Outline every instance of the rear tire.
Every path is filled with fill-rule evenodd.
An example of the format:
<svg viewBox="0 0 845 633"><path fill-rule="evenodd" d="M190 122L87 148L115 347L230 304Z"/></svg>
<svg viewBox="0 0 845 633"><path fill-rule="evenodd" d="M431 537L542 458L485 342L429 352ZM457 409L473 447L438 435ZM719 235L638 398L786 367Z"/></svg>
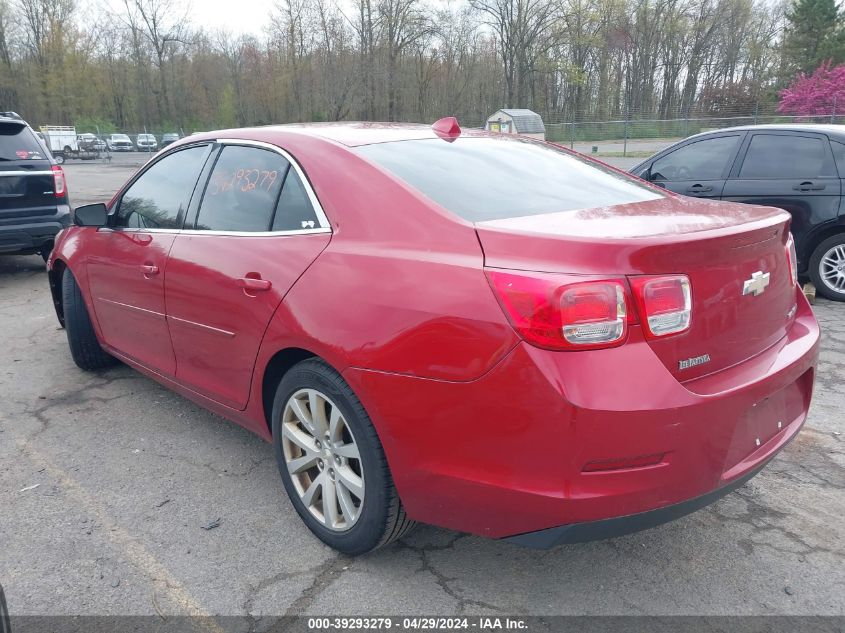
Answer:
<svg viewBox="0 0 845 633"><path fill-rule="evenodd" d="M98 370L116 364L117 360L104 351L97 340L91 321L78 284L70 271L66 269L62 277L62 297L66 331L72 357L77 366L86 371Z"/></svg>
<svg viewBox="0 0 845 633"><path fill-rule="evenodd" d="M56 153L58 154L54 154L54 158L57 164L61 165L65 163L65 156L60 153Z"/></svg>
<svg viewBox="0 0 845 633"><path fill-rule="evenodd" d="M417 524L406 516L394 484L381 443L364 407L342 377L323 361L313 358L298 363L285 374L276 391L272 414L272 427L274 451L284 486L295 509L310 530L327 545L345 554L359 555L381 547L407 534ZM314 417L311 403L317 403L323 414ZM337 434L326 430L338 428Z"/></svg>
<svg viewBox="0 0 845 633"><path fill-rule="evenodd" d="M845 234L839 234L830 237L821 242L814 251L810 259L808 273L818 293L829 299L841 302L845 301Z"/></svg>

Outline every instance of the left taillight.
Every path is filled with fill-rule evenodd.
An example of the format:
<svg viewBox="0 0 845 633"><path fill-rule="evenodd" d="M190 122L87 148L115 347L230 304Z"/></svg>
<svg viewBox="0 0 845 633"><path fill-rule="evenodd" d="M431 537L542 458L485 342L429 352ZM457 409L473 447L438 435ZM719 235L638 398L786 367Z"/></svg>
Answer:
<svg viewBox="0 0 845 633"><path fill-rule="evenodd" d="M798 282L797 257L794 239L790 231L786 246L786 255L790 271L792 285L795 286Z"/></svg>
<svg viewBox="0 0 845 633"><path fill-rule="evenodd" d="M669 276L646 276L629 277L633 293L636 299L646 335L652 338L681 333L689 329L692 317L692 297L689 279L684 275L671 275Z"/></svg>
<svg viewBox="0 0 845 633"><path fill-rule="evenodd" d="M66 196L67 192L65 176L62 168L55 164L52 168L54 183L54 195L58 198L62 198Z"/></svg>
<svg viewBox="0 0 845 633"><path fill-rule="evenodd" d="M624 279L602 279L571 275L533 272L516 272L488 269L486 273L491 286L504 312L515 329L529 344L546 349L559 350L579 350L612 347L623 343L627 335L628 325L627 291Z"/></svg>

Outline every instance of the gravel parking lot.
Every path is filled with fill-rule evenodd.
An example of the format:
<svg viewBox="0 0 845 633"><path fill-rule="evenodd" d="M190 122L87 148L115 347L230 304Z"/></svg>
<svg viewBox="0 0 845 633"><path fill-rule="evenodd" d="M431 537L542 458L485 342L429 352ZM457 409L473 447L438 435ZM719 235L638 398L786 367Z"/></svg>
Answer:
<svg viewBox="0 0 845 633"><path fill-rule="evenodd" d="M40 257L0 257L0 463L0 579L12 614L245 615L251 617L288 614L658 614L662 615L787 614L845 615L845 447L842 434L845 409L845 306L819 299L814 308L824 331L823 349L813 405L805 430L756 479L709 508L660 528L608 541L537 551L423 526L397 544L356 560L338 555L311 536L287 501L269 446L237 426L199 408L123 365L95 375L78 370L69 356L64 332L56 321ZM74 204L106 200L144 159L143 155L119 155L110 163L67 163L65 168Z"/></svg>

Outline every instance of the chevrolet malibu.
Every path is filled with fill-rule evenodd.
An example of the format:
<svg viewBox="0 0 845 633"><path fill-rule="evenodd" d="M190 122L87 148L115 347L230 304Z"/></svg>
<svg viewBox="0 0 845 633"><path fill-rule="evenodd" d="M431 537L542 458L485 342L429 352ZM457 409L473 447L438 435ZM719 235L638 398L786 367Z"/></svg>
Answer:
<svg viewBox="0 0 845 633"><path fill-rule="evenodd" d="M108 204L77 208L73 225L60 234L48 264L53 299L76 365L93 371L119 360L271 442L291 504L315 536L342 552L356 555L392 542L419 521L535 547L609 537L659 524L702 507L746 482L797 434L808 413L817 359L819 328L798 286L788 214L778 209L683 198L546 142L461 129L453 118L431 126L356 124L284 126L205 133L175 142L141 169Z"/></svg>

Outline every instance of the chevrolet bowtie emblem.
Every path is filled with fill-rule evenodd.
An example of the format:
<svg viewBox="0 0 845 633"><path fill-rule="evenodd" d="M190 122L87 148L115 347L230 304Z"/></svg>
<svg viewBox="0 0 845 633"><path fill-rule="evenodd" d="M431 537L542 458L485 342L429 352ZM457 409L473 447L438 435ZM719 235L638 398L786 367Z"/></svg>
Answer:
<svg viewBox="0 0 845 633"><path fill-rule="evenodd" d="M752 274L751 278L744 281L742 294L747 295L751 294L757 296L763 293L770 282L770 273L764 273L761 271L757 271Z"/></svg>

